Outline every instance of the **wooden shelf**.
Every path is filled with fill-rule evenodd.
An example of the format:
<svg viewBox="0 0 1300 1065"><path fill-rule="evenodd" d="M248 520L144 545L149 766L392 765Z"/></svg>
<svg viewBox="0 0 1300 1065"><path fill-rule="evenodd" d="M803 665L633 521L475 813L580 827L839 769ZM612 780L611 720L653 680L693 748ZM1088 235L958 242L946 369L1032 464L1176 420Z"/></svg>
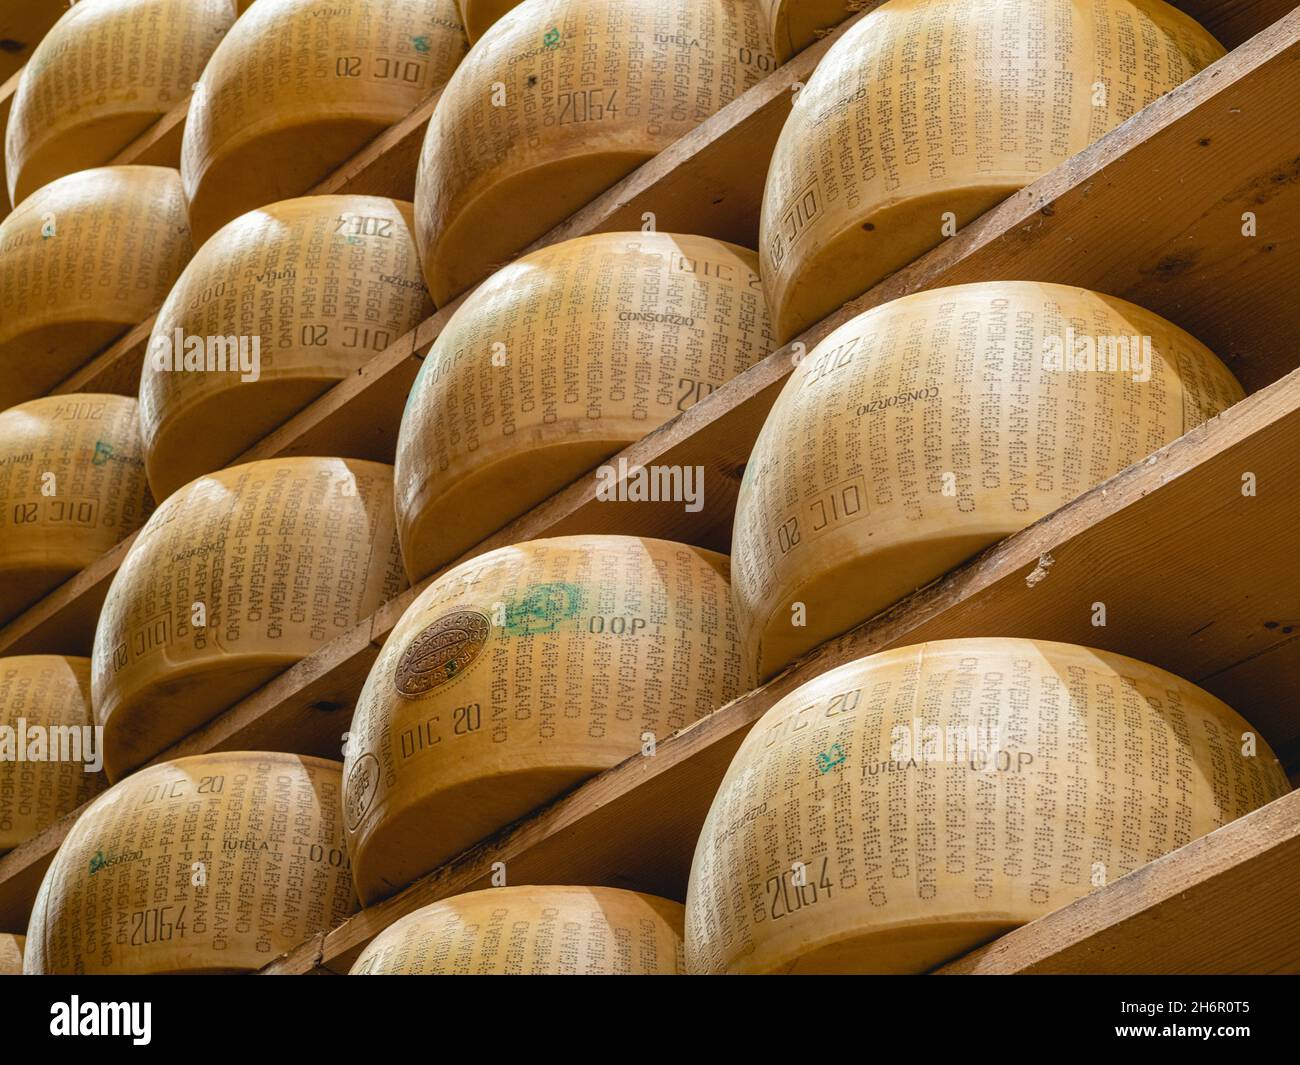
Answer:
<svg viewBox="0 0 1300 1065"><path fill-rule="evenodd" d="M1188 0L1182 5L1236 51L799 338L806 348L850 316L912 291L982 279L1044 279L1096 288L1137 301L1180 324L1225 357L1251 393L1245 401L867 623L818 649L774 680L660 744L654 758L632 758L486 841L401 893L268 965L266 972L345 971L365 944L392 921L439 898L484 885L491 862L505 861L512 883L559 881L634 887L681 899L695 841L720 778L748 729L776 700L829 667L890 647L960 635L1014 635L1073 641L1130 653L1198 681L1239 709L1293 766L1300 762L1300 721L1278 694L1300 682L1300 621L1290 620L1298 594L1296 501L1300 496L1300 356L1275 341L1299 327L1300 131L1276 104L1300 97L1300 13L1284 0ZM950 966L988 972L1087 965L1090 958L1141 968L1140 953L1123 960L1125 922L1154 922L1188 890L1225 909L1235 887L1239 912L1226 913L1205 959L1228 958L1251 920L1276 919L1270 903L1241 908L1242 883L1294 872L1295 801L1292 795ZM834 37L808 50L537 242L640 226L643 211L655 211L660 230L686 230L754 245L766 158L788 113L793 84L805 80ZM755 437L793 362L789 345L622 453L631 464L703 464L711 506L695 516L670 506L597 503L591 478L577 482L478 545L469 555L521 540L578 531L657 535L726 550L736 490ZM389 632L425 581L159 757L262 746L337 757L355 695ZM454 307L442 310L248 451L240 461L290 454L335 454L391 461L400 413L415 372ZM431 100L315 189L407 196ZM67 621L101 596L126 547L121 546L0 631L0 653L38 649L73 632ZM0 931L15 927L75 813L0 860ZM1283 922L1291 939L1266 959L1280 968L1300 959L1300 932ZM1108 627L1092 628L1089 607L1098 598L1108 603ZM1030 587L1024 579L1046 555L1054 561L1045 579ZM1259 237L1243 237L1241 213L1257 212ZM1256 473L1258 496L1241 496L1241 475ZM1151 888L1133 888L1150 870Z"/></svg>

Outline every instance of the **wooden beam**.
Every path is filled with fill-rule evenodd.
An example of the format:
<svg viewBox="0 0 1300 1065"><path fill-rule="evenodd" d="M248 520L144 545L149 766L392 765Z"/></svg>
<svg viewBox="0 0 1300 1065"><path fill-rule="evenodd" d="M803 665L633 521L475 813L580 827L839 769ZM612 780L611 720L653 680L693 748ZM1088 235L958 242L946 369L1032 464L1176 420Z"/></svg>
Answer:
<svg viewBox="0 0 1300 1065"><path fill-rule="evenodd" d="M1055 912L1041 918L938 970L939 974L1203 974L1300 972L1300 793L1291 793L1141 868Z"/></svg>

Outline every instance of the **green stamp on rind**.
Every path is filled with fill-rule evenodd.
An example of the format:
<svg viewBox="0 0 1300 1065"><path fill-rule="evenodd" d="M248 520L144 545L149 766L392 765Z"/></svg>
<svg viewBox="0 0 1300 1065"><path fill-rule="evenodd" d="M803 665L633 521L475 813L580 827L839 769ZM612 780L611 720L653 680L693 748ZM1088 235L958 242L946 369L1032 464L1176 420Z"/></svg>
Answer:
<svg viewBox="0 0 1300 1065"><path fill-rule="evenodd" d="M551 582L531 585L524 596L512 603L506 604L503 631L508 635L531 635L550 632L579 613L583 605L583 593L580 586L567 582Z"/></svg>

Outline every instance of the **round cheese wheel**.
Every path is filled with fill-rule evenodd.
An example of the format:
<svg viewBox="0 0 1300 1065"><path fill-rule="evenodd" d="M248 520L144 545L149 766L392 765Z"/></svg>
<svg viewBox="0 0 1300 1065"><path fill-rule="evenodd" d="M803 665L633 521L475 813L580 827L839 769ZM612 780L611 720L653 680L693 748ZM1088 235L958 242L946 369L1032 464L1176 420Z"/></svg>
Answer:
<svg viewBox="0 0 1300 1065"><path fill-rule="evenodd" d="M891 0L859 20L831 47L799 95L773 154L763 200L761 227L762 272L779 339L787 341L1083 148L1224 54L1223 48L1191 18L1159 0L1023 0L1017 3L961 0Z"/></svg>
<svg viewBox="0 0 1300 1065"><path fill-rule="evenodd" d="M502 17L486 34L450 80L428 127L416 187L417 234L430 291L439 307L484 278L540 236L745 91L775 67L761 11L749 0L530 0Z"/></svg>
<svg viewBox="0 0 1300 1065"><path fill-rule="evenodd" d="M258 0L238 20L203 71L184 135L181 167L194 237L201 243L224 224L253 209L308 192L374 138L408 114L446 82L468 47L454 0Z"/></svg>
<svg viewBox="0 0 1300 1065"><path fill-rule="evenodd" d="M269 752L223 752L179 759L149 767L110 788L78 819L57 853L41 885L28 928L25 967L27 974L80 975L244 972L258 969L313 935L333 928L357 908L340 827L340 765L323 759Z"/></svg>
<svg viewBox="0 0 1300 1065"><path fill-rule="evenodd" d="M74 394L36 399L0 412L0 622L8 620L94 561L143 524L154 506L146 482L135 400L114 395Z"/></svg>
<svg viewBox="0 0 1300 1065"><path fill-rule="evenodd" d="M44 394L127 331L152 315L164 299L192 252L179 176L174 169L131 166L93 169L64 177L39 190L0 223L0 409Z"/></svg>
<svg viewBox="0 0 1300 1065"><path fill-rule="evenodd" d="M749 653L762 677L770 676L805 651L863 621L996 542L1036 521L1241 399L1244 392L1223 364L1198 341L1162 318L1125 301L1080 289L1032 282L996 282L957 286L914 294L863 313L832 333L795 367L759 435L740 488L733 535L734 592Z"/></svg>
<svg viewBox="0 0 1300 1065"><path fill-rule="evenodd" d="M683 971L683 907L678 902L630 891L603 887L519 886L483 890L455 896L415 911L387 928L364 950L351 970L351 975L677 975Z"/></svg>
<svg viewBox="0 0 1300 1065"><path fill-rule="evenodd" d="M64 175L106 164L187 96L236 14L231 0L83 0L70 8L40 43L25 66L14 97L5 136L6 172L11 201L17 205L35 190Z"/></svg>
<svg viewBox="0 0 1300 1065"><path fill-rule="evenodd" d="M364 686L351 726L345 765L345 806L349 847L359 892L367 904L391 894L471 845L571 788L710 713L753 685L742 662L726 575L726 556L666 541L617 536L576 536L533 541L487 553L442 575L414 601L391 633Z"/></svg>
<svg viewBox="0 0 1300 1065"><path fill-rule="evenodd" d="M412 578L423 577L685 409L768 354L773 345L753 252L709 238L651 233L611 233L579 238L540 250L499 271L475 291L453 315L421 367L401 422L396 463L396 497L405 561Z"/></svg>
<svg viewBox="0 0 1300 1065"><path fill-rule="evenodd" d="M25 937L11 934L0 934L0 976L6 976L21 975L23 970L23 958Z"/></svg>
<svg viewBox="0 0 1300 1065"><path fill-rule="evenodd" d="M90 662L87 658L50 655L0 657L0 854L19 845L96 795L106 784L97 764L103 750L93 730L90 693Z"/></svg>
<svg viewBox="0 0 1300 1065"><path fill-rule="evenodd" d="M738 750L711 807L696 849L687 898L686 951L693 973L912 973L926 971L1116 879L1290 791L1280 763L1240 716L1214 696L1168 672L1117 654L1066 644L1018 639L985 638L940 641L883 652L830 671L791 692L760 719Z"/></svg>
<svg viewBox="0 0 1300 1065"><path fill-rule="evenodd" d="M141 424L150 483L157 498L163 498L195 477L227 465L256 442L417 325L432 312L411 231L411 204L368 196L321 196L290 200L253 211L228 224L198 251L158 313L140 383Z"/></svg>
<svg viewBox="0 0 1300 1065"><path fill-rule="evenodd" d="M96 721L104 727L105 766L110 780L117 780L337 636L347 633L405 587L391 506L391 467L373 462L319 458L285 458L251 463L198 478L163 502L137 538L112 581L96 632L92 660L92 693Z"/></svg>
<svg viewBox="0 0 1300 1065"><path fill-rule="evenodd" d="M522 0L457 0L458 9L467 34L468 41L472 45L496 22L505 14L519 4Z"/></svg>
<svg viewBox="0 0 1300 1065"><path fill-rule="evenodd" d="M856 11L866 7L862 0L764 0L773 43L778 61L782 64L833 29Z"/></svg>

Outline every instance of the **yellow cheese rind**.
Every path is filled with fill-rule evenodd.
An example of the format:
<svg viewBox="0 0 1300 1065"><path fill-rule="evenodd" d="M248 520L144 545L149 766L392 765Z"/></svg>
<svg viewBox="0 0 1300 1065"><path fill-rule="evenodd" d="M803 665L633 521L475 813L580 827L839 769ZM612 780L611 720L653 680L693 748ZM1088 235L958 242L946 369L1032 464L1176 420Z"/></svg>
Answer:
<svg viewBox="0 0 1300 1065"><path fill-rule="evenodd" d="M866 0L765 0L767 17L778 62L783 64L796 54L815 42L851 15L867 6Z"/></svg>
<svg viewBox="0 0 1300 1065"><path fill-rule="evenodd" d="M320 758L268 752L234 752L184 758L145 768L102 794L70 829L40 887L28 929L24 972L43 975L209 973L254 971L307 939L337 925L357 907L341 833L340 764Z"/></svg>
<svg viewBox="0 0 1300 1065"><path fill-rule="evenodd" d="M442 87L468 47L454 0L289 0L258 0L237 21L204 70L185 131L181 165L191 225L200 243L229 221L258 207L302 195Z"/></svg>
<svg viewBox="0 0 1300 1065"><path fill-rule="evenodd" d="M101 771L91 771L99 745L87 731L94 724L90 696L90 662L87 658L50 655L0 657L0 728L7 730L0 745L0 854L18 846L101 791L107 784ZM0 957L0 973L5 969Z"/></svg>
<svg viewBox="0 0 1300 1065"><path fill-rule="evenodd" d="M456 895L413 912L387 928L368 945L352 968L349 975L679 975L684 969L682 936L683 908L680 903L650 895L614 888L565 886L511 886Z"/></svg>
<svg viewBox="0 0 1300 1065"><path fill-rule="evenodd" d="M966 0L891 0L860 19L831 47L802 91L782 131L768 172L761 219L762 272L779 340L785 342L931 248L1015 191L1024 187L1223 55L1224 49L1195 21L1160 0L1027 0L1018 4L971 3Z"/></svg>
<svg viewBox="0 0 1300 1065"><path fill-rule="evenodd" d="M151 486L161 499L196 477L225 466L328 389L414 328L431 313L412 233L412 206L406 202L370 196L317 196L284 201L240 216L207 241L187 266L157 316L140 382L141 423ZM182 367L175 369L178 348L182 353Z"/></svg>
<svg viewBox="0 0 1300 1065"><path fill-rule="evenodd" d="M775 66L761 10L748 0L530 0L493 24L448 83L430 122L424 143L416 189L417 236L433 301L440 307L514 257L529 244L756 83Z"/></svg>
<svg viewBox="0 0 1300 1065"><path fill-rule="evenodd" d="M145 477L136 401L125 397L99 394L71 394L33 400L0 412L0 622L6 621L91 563L143 524L154 506Z"/></svg>
<svg viewBox="0 0 1300 1065"><path fill-rule="evenodd" d="M334 638L346 634L405 587L391 506L391 466L351 459L284 458L251 463L201 477L166 499L139 535L112 581L94 638L92 692L96 721L104 726L105 770L114 782Z"/></svg>
<svg viewBox="0 0 1300 1065"><path fill-rule="evenodd" d="M0 934L0 976L21 975L23 970L23 958L25 939L22 935Z"/></svg>
<svg viewBox="0 0 1300 1065"><path fill-rule="evenodd" d="M5 133L6 175L12 204L19 204L34 191L60 177L108 163L166 113L186 99L205 64L236 17L230 0L96 0L73 5L35 49L20 78Z"/></svg>
<svg viewBox="0 0 1300 1065"><path fill-rule="evenodd" d="M1165 670L1110 652L1046 641L986 638L946 640L890 650L837 668L797 688L768 711L744 739L715 797L695 852L687 898L686 956L692 973L923 972L1091 892L1291 790L1274 754L1238 714L1212 695Z"/></svg>
<svg viewBox="0 0 1300 1065"><path fill-rule="evenodd" d="M519 4L522 0L457 0L458 7L470 45L474 45L483 34L503 16Z"/></svg>
<svg viewBox="0 0 1300 1065"><path fill-rule="evenodd" d="M743 666L727 581L725 556L667 541L616 536L576 536L533 541L487 553L442 575L411 604L387 640L358 700L345 759L345 807L349 846L359 893L367 904L391 894L469 846L589 778L710 713L753 685L751 673Z"/></svg>
<svg viewBox="0 0 1300 1065"><path fill-rule="evenodd" d="M404 412L397 450L396 497L405 562L413 578L425 576L682 411L767 355L773 346L754 253L711 238L653 233L608 233L574 239L527 255L494 274L457 309L424 361Z"/></svg>
<svg viewBox="0 0 1300 1065"><path fill-rule="evenodd" d="M1243 398L1241 387L1213 353L1181 329L1137 305L1082 289L1031 282L988 282L920 292L866 311L829 335L795 367L759 435L739 492L733 535L733 584L746 645L761 678L770 676L807 650L871 617L996 542L1038 520ZM1111 343L1132 343L1127 364L1121 346L1107 346L1120 370L1054 369L1053 344ZM1147 339L1150 343L1149 380L1141 379Z"/></svg>
<svg viewBox="0 0 1300 1065"><path fill-rule="evenodd" d="M149 317L164 299L192 252L179 176L175 170L159 167L129 166L100 168L69 175L43 187L0 223L0 409L45 394L120 336Z"/></svg>

